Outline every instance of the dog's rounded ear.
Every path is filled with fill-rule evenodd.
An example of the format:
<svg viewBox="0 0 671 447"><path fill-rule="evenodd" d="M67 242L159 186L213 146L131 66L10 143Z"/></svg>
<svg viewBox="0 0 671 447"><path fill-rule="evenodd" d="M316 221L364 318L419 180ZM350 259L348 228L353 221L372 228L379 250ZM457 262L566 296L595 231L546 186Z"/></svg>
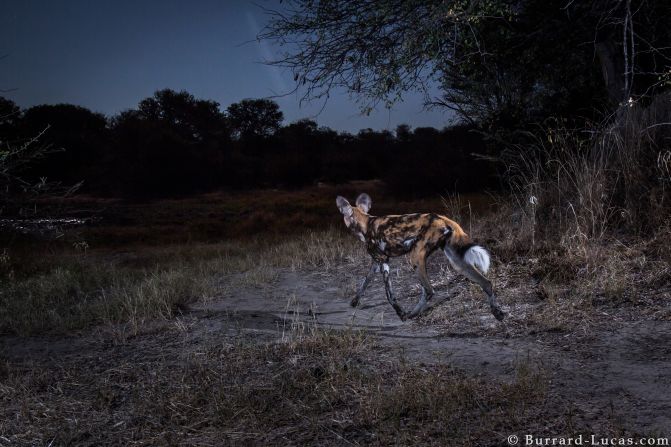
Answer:
<svg viewBox="0 0 671 447"><path fill-rule="evenodd" d="M367 194L366 193L362 193L357 197L356 202L356 206L361 209L364 213L368 213L372 205L372 201L371 197Z"/></svg>
<svg viewBox="0 0 671 447"><path fill-rule="evenodd" d="M345 198L341 196L337 196L336 201L337 206L342 214L347 217L351 216L353 212L351 205L349 203Z"/></svg>

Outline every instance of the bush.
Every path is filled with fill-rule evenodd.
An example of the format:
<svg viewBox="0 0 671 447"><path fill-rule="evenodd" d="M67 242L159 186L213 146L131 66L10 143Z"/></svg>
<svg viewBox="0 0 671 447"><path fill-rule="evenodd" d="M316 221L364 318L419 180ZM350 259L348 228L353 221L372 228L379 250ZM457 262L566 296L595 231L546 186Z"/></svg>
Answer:
<svg viewBox="0 0 671 447"><path fill-rule="evenodd" d="M632 234L654 230L667 220L670 208L669 200L671 129L671 95L666 94L654 98L647 107L641 104L634 104L621 108L610 123L579 132L562 126L562 122L555 121L540 133L531 136L531 144L515 146L504 155L508 168L508 178L519 209L533 237L557 237L566 245L582 244L585 240L601 240L609 233Z"/></svg>

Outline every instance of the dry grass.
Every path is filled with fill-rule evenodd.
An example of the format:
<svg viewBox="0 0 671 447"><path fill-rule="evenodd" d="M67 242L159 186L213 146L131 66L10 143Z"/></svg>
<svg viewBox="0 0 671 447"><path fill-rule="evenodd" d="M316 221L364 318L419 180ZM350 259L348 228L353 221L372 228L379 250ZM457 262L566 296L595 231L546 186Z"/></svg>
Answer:
<svg viewBox="0 0 671 447"><path fill-rule="evenodd" d="M527 432L577 433L590 427L572 424L570 408L547 393L547 376L532 363L521 361L517 366L517 376L509 383L469 377L449 367L412 365L376 345L364 332L326 332L315 330L286 342L263 345L238 342L188 351L167 349L177 343L175 333L159 334L152 342L166 346L161 358L143 355L144 346L125 347L125 354L115 349L94 354L60 359L55 363L4 364L0 369L1 431L4 441L24 445L248 445L345 445L354 444L393 445L424 444L464 446L504 443L507 434ZM123 356L131 349L136 360Z"/></svg>
<svg viewBox="0 0 671 447"><path fill-rule="evenodd" d="M339 227L325 230L303 230L291 236L273 235L211 243L192 242L160 246L131 244L113 253L92 243L83 250L80 245L51 246L41 252L5 250L0 258L0 305L0 330L20 334L68 331L102 323L129 323L131 333L137 333L146 321L156 318L172 318L191 302L223 296L240 288L262 288L274 284L283 269L329 272L347 279L349 290L361 279L354 272L369 263L360 243ZM662 226L649 240L639 238L617 239L607 235L571 242L559 227L553 237L528 231L533 223L514 202L492 197L485 201L497 202L496 211L481 216L477 210L487 206L472 207L470 197L452 197L445 201L450 205L445 214L457 217L467 231L492 251L494 258L492 275L501 300L511 311L511 327L520 333L567 331L579 326L588 326L598 314L639 306L639 313L661 318L671 314L668 308L670 269L666 248L671 240L671 231ZM446 292L461 298L453 304L442 306L420 321L432 325L456 327L478 323L473 327L481 327L480 316L488 314L481 291L467 282L456 279L450 269L431 274L439 295ZM399 291L399 296L417 296L416 280L409 271L406 282L414 288Z"/></svg>
<svg viewBox="0 0 671 447"><path fill-rule="evenodd" d="M8 278L0 285L0 331L27 334L46 332L61 332L102 323L129 322L136 331L147 319L171 317L188 303L212 294L215 290L211 266L206 263L172 262L139 268L124 267L115 262L76 258L64 260L60 257L50 265L43 264L40 271L28 276Z"/></svg>
<svg viewBox="0 0 671 447"><path fill-rule="evenodd" d="M498 199L496 211L483 217L474 216L459 197L451 197L443 202L450 213L463 217L462 225L494 253L493 275L503 302L510 305L513 326L529 331L563 331L588 327L601 317L619 314L619 318L669 318L671 314L671 297L668 247L671 243L669 228L669 150L671 114L671 95L656 97L647 107L637 105L623 108L609 125L581 134L558 123L531 138L532 144L515 148L507 157L512 194ZM439 312L427 320L431 323L452 322L452 318Z"/></svg>
<svg viewBox="0 0 671 447"><path fill-rule="evenodd" d="M490 274L500 301L510 314L504 326L494 325L481 291L448 268L438 271L435 267L430 277L439 297L452 296L451 300L419 319L420 324L456 333L486 333L524 336L530 334L590 334L599 324L608 324L614 320L671 319L671 272L667 247L671 244L671 234L667 223L648 235L619 233L610 229L610 220L603 225L609 230L586 231L577 236L575 222L563 227L531 213L528 206L499 196L496 211L483 215L469 212L467 202L454 197L446 201L447 212L462 216L461 223L476 239L490 250L494 258ZM437 253L429 263L445 264L443 257ZM414 275L409 271L403 282L416 283ZM406 288L405 295L413 293Z"/></svg>
<svg viewBox="0 0 671 447"><path fill-rule="evenodd" d="M509 170L508 174L513 193L512 197L520 222L531 234L538 233L542 240L556 242L570 250L582 250L585 243L623 234L649 237L650 232L666 224L671 209L669 155L671 139L671 94L656 96L648 105L636 104L621 107L610 122L581 131L564 127L564 122L553 122L537 134L530 135L530 144L513 148L505 157Z"/></svg>
<svg viewBox="0 0 671 447"><path fill-rule="evenodd" d="M499 445L510 433L622 434L615 422L582 418L573 405L551 393L546 373L530 360L517 363L515 379L509 382L468 376L446 365L413 364L380 346L366 333L353 331L325 332L297 317L282 329L281 342L269 344L225 338L194 344L185 342L189 329L177 320L173 330L164 330L49 359L0 363L0 441L20 445L349 445ZM274 282L283 270L323 271L353 283L355 269L362 271L368 261L359 242L339 229L297 231L291 238L278 234L237 240L125 246L123 252L101 249L93 237L87 247L69 243L36 253L9 249L0 253L0 330L22 334L66 331L102 323L127 323L132 334L138 334L150 319L174 317L188 303L220 296L228 287L256 288ZM553 239L528 228L537 228L544 221L531 219L513 203L500 199L496 211L481 219L466 199L450 198L451 215L461 214L463 226L494 253L493 276L502 302L512 310L505 329L509 335L587 331L603 314L632 308L637 317L668 318L669 251L671 228L663 225L648 238L617 239L610 234L571 241L571 225ZM493 333L503 326L483 326L483 315L492 320L480 290L445 270L432 276L439 294L454 290L459 297L417 320L447 333ZM404 211L441 210L435 207L406 204Z"/></svg>
<svg viewBox="0 0 671 447"><path fill-rule="evenodd" d="M37 257L33 255L14 259L6 251L3 257L1 269L3 280L0 286L0 332L31 334L46 332L62 332L102 323L129 323L135 332L148 320L156 318L171 318L187 305L195 301L209 299L218 294L226 287L247 287L271 283L277 278L278 268L330 270L336 265L352 261L362 250L349 238L344 238L338 230L330 229L319 232L308 231L303 234L289 238L271 238L210 244L186 244L163 247L147 247L139 252L129 252L119 255L90 252L86 254L75 248Z"/></svg>

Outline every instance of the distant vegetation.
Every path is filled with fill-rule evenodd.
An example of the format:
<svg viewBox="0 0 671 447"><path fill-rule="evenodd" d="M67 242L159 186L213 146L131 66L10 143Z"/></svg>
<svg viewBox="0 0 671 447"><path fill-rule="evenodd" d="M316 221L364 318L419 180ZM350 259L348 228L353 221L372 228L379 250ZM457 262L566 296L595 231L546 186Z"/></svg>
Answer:
<svg viewBox="0 0 671 447"><path fill-rule="evenodd" d="M295 188L319 182L345 182L350 180L378 178L385 180L396 193L412 197L437 192L472 190L494 185L494 176L490 164L477 160L472 154L484 155L487 150L482 138L471 126L460 125L440 130L428 127L413 129L406 125L399 126L395 133L365 129L354 135L319 126L315 121L306 119L283 125L283 114L275 102L263 99L249 99L231 105L224 111L217 102L193 98L189 93L162 90L140 102L137 108L109 117L71 104L41 105L22 110L10 101L0 98L0 141L18 147L40 134L40 141L48 143L51 151L21 167L22 178L35 182L42 178L68 185L84 181L81 190L101 195L143 198L180 195L219 189L243 189L268 187Z"/></svg>

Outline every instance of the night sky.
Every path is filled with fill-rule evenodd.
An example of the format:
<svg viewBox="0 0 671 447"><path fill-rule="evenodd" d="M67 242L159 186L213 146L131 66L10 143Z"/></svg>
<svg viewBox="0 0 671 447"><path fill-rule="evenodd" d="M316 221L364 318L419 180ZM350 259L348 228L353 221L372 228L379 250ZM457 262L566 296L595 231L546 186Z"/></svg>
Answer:
<svg viewBox="0 0 671 447"><path fill-rule="evenodd" d="M110 115L135 106L142 99L163 88L186 90L199 98L215 100L224 108L244 98L266 97L292 90L291 74L260 63L273 57L273 48L266 43L259 43L254 39L266 20L263 10L250 1L223 1L219 0L177 1L74 0L60 1L0 0L0 70L0 93L25 108L36 104L73 103ZM335 129L353 131L368 127L393 130L397 124L442 127L450 121L450 115L439 111L423 111L421 95L412 94L390 111L382 108L368 117L360 116L358 106L343 92L335 92L321 113L315 116L323 107L321 102L300 105L296 95L276 99L285 114L285 124L307 116ZM257 2L267 7L281 7L279 2Z"/></svg>

